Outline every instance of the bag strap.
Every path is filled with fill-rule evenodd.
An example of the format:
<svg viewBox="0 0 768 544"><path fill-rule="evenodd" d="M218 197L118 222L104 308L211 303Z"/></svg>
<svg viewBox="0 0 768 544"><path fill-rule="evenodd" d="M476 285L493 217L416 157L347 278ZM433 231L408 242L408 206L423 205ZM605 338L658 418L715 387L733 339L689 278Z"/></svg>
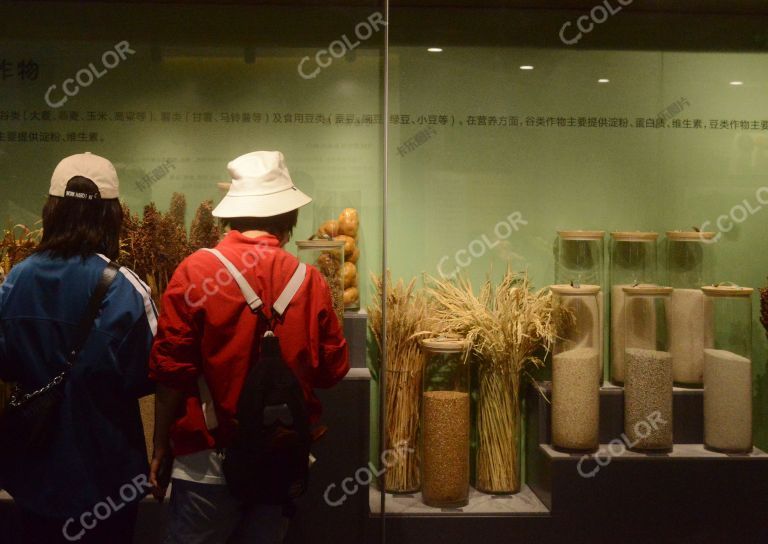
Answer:
<svg viewBox="0 0 768 544"><path fill-rule="evenodd" d="M214 255L221 261L238 284L245 299L252 312L257 313L262 313L263 307L263 302L253 289L239 270L219 250L205 248L204 250ZM282 318L288 306L300 288L306 276L307 269L305 263L300 263L284 289L273 305L272 309L275 314Z"/></svg>
<svg viewBox="0 0 768 544"><path fill-rule="evenodd" d="M227 269L240 288L247 303L252 312L256 313L261 310L263 303L260 298L255 292L240 271L217 249L204 248L204 250L216 256Z"/></svg>
<svg viewBox="0 0 768 544"><path fill-rule="evenodd" d="M227 269L238 285L251 311L266 322L270 331L273 327L271 323L263 313L263 302L234 264L217 249L204 248L204 250L216 256ZM300 263L284 289L273 305L273 319L275 314L282 318L289 304L300 288L306 276L307 268L304 263ZM211 431L218 427L218 421L211 392L203 373L198 378L197 383L201 401L201 406L207 430Z"/></svg>
<svg viewBox="0 0 768 544"><path fill-rule="evenodd" d="M109 260L101 275L99 281L90 298L87 307L76 328L75 339L65 360L66 368L52 379L49 383L33 392L24 394L20 386L16 384L9 402L9 406L16 408L43 394L52 388L61 384L69 371L73 366L80 352L83 348L90 334L104 299L110 287L119 273L119 265Z"/></svg>
<svg viewBox="0 0 768 544"><path fill-rule="evenodd" d="M90 334L104 299L110 287L119 273L119 265L111 260L106 266L92 295L91 296L85 313L78 324L76 331L75 340L67 358L67 363L69 367L73 366L79 353L83 348Z"/></svg>

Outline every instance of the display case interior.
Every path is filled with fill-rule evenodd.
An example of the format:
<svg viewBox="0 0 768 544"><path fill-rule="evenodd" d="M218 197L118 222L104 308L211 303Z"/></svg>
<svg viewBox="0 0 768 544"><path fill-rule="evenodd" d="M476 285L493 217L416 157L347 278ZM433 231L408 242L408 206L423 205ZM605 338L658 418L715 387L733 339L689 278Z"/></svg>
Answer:
<svg viewBox="0 0 768 544"><path fill-rule="evenodd" d="M734 8L712 2L652 3L569 1L458 2L366 2L262 4L243 2L4 2L0 22L4 41L0 93L0 220L29 227L10 231L0 245L0 265L6 273L27 235L35 234L52 164L67 154L88 150L110 157L118 168L131 224L138 235L154 235L150 263L141 274L160 294L177 257L218 237L209 213L228 181L227 161L253 149L281 150L297 186L317 199L301 215L288 251L298 253L297 240L336 238L344 254L326 271L345 304L357 375L372 375L370 413L361 414L357 396L353 421L370 437L369 450L352 455L375 474L349 502L372 514L371 528L395 527L393 542L405 542L414 534L474 539L499 519L546 541L558 542L559 512L579 512L579 492L594 498L603 485L645 481L655 456L634 452L621 463L620 477L570 480L580 459L568 446L599 456L625 429L624 388L588 379L622 361L628 349L652 351L648 345L610 347L630 326L620 299L635 283L662 284L669 278L675 290L698 290L700 281L757 287L765 284L768 262L764 241L768 225L768 101L768 10L755 0ZM753 451L736 459L704 450L704 368L725 369L716 334L730 320L703 309L702 327L686 338L673 305L653 302L655 316L670 324L670 338L652 352L689 354L671 363L672 387L663 364L665 403L677 428L661 442L670 452L660 474L702 477L705 462L751 490L764 480L768 427L765 331L755 302L738 321L750 331L748 348L722 348L738 354L740 381L719 381L742 395L738 417L751 409ZM557 283L563 292L588 286L590 328L583 377L567 366L579 345L554 345L564 334L548 285ZM468 384L430 386L421 341L444 335L469 343ZM656 237L646 238L639 253L614 246L603 233L623 233L625 245L635 233L709 232L701 244L657 257ZM589 405L579 441L568 440L558 422L578 414L561 405L549 413L549 378L560 398ZM445 445L446 428L454 432L454 465L446 467L418 446L425 440ZM453 478L451 501L432 500L448 472ZM570 380L584 385L581 397L558 387ZM186 209L174 212L175 192L186 199ZM441 379L458 371L453 361L437 374ZM584 501L599 515L610 503ZM362 468L345 466L333 484ZM330 520L341 511L320 504ZM715 490L697 481L701 494ZM708 300L697 291L691 304Z"/></svg>
<svg viewBox="0 0 768 544"><path fill-rule="evenodd" d="M593 4L569 10L484 9L420 9L395 6L391 9L389 61L389 208L392 218L387 230L387 263L394 277L413 278L424 272L440 280L470 279L476 289L488 279L500 286L506 266L527 271L535 289L555 283L605 283L603 338L595 348L604 350L606 368L616 358L610 349L612 315L617 328L625 329L625 314L620 307L612 314L611 261L626 272L640 256L636 277L616 277L619 291L638 282L664 286L671 273L694 275L696 263L672 262L657 243L658 234L648 234L642 254L621 249L607 241L580 252L564 247L557 232L662 233L670 231L712 231L700 253L707 256L703 276L750 286L764 285L768 258L756 249L768 222L759 198L763 198L760 177L768 172L768 150L763 143L768 111L759 91L768 81L766 41L755 17L736 14L709 14L703 5L674 8L686 13L665 13L649 8L626 7L583 32L575 25L580 15L589 18ZM768 406L765 391L765 341L753 344L755 443L768 446ZM472 500L462 511L425 510L406 496L386 495L392 514L468 515L478 512ZM673 317L673 345L653 350L665 353L690 344L691 360L699 361L695 339L704 332L680 333L680 321ZM664 409L670 411L673 400L672 360L662 363ZM754 308L749 326L760 339L765 337ZM667 321L667 304L654 304L660 321ZM537 461L528 457L537 451L526 446L523 467ZM624 417L623 405L616 414L600 412L600 418ZM727 27L736 24L746 32L735 36ZM670 447L673 433L667 431L662 442ZM660 30L684 27L690 30L684 33ZM549 379L550 358L545 372L536 376ZM690 319L692 328L707 321Z"/></svg>

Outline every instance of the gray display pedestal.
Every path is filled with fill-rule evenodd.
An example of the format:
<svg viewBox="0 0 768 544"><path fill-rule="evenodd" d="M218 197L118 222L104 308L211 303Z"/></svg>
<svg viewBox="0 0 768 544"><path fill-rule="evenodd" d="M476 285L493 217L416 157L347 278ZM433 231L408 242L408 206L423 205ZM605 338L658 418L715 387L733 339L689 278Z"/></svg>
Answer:
<svg viewBox="0 0 768 544"><path fill-rule="evenodd" d="M526 437L527 475L529 486L551 511L554 520L579 542L596 542L620 540L634 542L768 542L768 455L756 448L748 455L727 455L706 450L702 444L703 390L674 388L674 450L664 454L645 454L628 451L622 440L623 426L623 389L607 385L601 389L600 450L593 455L558 451L550 445L550 406L533 387L528 390L526 397L528 415ZM549 393L549 384L544 384L544 389Z"/></svg>
<svg viewBox="0 0 768 544"><path fill-rule="evenodd" d="M623 388L606 385L601 391L600 455L559 452L550 446L550 405L533 386L526 391L526 429L525 433L526 485L516 499L483 495L472 491L470 505L461 509L443 510L428 508L419 503L419 496L387 496L386 519L387 543L420 542L446 544L480 542L487 544L518 542L553 543L628 543L647 544L710 543L715 544L735 542L755 544L768 542L768 455L756 448L750 455L727 455L710 452L703 447L703 391L676 388L674 394L675 447L670 454L647 455L627 451L611 441L620 438L623 432ZM379 492L371 491L371 510L376 522L380 522ZM543 383L543 388L549 395L549 384Z"/></svg>

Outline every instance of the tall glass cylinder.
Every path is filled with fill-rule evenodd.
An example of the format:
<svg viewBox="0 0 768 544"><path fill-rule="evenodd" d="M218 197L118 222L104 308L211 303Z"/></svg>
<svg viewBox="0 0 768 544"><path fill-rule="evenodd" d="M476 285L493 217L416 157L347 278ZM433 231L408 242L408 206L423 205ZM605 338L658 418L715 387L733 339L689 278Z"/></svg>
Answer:
<svg viewBox="0 0 768 544"><path fill-rule="evenodd" d="M610 302L611 322L611 334L610 341L611 349L610 380L616 384L623 384L625 379L624 346L625 341L624 316L624 287L640 284L657 284L657 242L658 234L654 232L611 232L610 271L611 298Z"/></svg>
<svg viewBox="0 0 768 544"><path fill-rule="evenodd" d="M715 232L679 231L668 231L666 237L665 260L668 285L674 288L667 307L667 315L670 331L670 352L673 357L673 379L678 385L690 387L701 387L703 379L703 366L704 348L712 348L712 306L701 291L701 287L711 283Z"/></svg>
<svg viewBox="0 0 768 544"><path fill-rule="evenodd" d="M710 329L714 340L714 348L704 348L704 442L706 447L718 451L739 453L751 451L753 446L752 425L752 317L751 296L754 290L750 288L723 286L708 286L701 288L713 309L713 322Z"/></svg>
<svg viewBox="0 0 768 544"><path fill-rule="evenodd" d="M345 242L332 240L305 240L296 242L299 260L316 267L325 280L331 293L334 309L340 324L343 328L344 300L344 272Z"/></svg>
<svg viewBox="0 0 768 544"><path fill-rule="evenodd" d="M625 417L625 431L631 448L639 450L669 451L673 446L672 410L673 402L672 358L669 350L669 333L666 317L666 307L673 288L653 286L624 287L625 356L626 376L624 385Z"/></svg>
<svg viewBox="0 0 768 544"><path fill-rule="evenodd" d="M327 237L345 242L345 262L343 266L343 297L344 305L347 310L356 310L360 308L359 278L364 276L359 269L362 240L360 228L360 219L358 210L361 210L362 194L359 190L326 189L317 191L313 203L315 230L316 236L323 238Z"/></svg>
<svg viewBox="0 0 768 544"><path fill-rule="evenodd" d="M421 448L422 486L422 498L425 505L442 508L453 508L466 505L468 501L470 480L470 416L468 342L445 339L431 339L421 341L425 357L424 364L423 387Z"/></svg>
<svg viewBox="0 0 768 544"><path fill-rule="evenodd" d="M606 287L604 275L604 244L605 231L571 230L558 231L558 236L555 263L555 284L566 285L596 285L602 289L597 296L600 324L604 322L603 316L605 312L604 293ZM602 375L604 365L604 328L599 329L600 338L598 342L599 354L600 380L604 379Z"/></svg>
<svg viewBox="0 0 768 544"><path fill-rule="evenodd" d="M569 450L594 450L598 447L600 382L602 377L600 361L601 322L598 301L600 287L596 285L553 285L551 289L554 295L559 334L553 349L552 386L552 444L556 447Z"/></svg>
<svg viewBox="0 0 768 544"><path fill-rule="evenodd" d="M555 284L594 284L602 287L603 283L604 255L604 231L563 230L558 232L558 237L556 258L555 279Z"/></svg>

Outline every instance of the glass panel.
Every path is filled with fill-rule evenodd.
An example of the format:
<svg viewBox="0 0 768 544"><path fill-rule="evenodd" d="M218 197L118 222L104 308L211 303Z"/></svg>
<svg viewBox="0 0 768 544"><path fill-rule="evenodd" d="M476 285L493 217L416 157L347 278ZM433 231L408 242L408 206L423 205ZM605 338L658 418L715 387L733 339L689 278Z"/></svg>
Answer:
<svg viewBox="0 0 768 544"><path fill-rule="evenodd" d="M389 75L389 228L388 263L394 278L416 278L425 273L441 280L469 278L476 292L487 277L497 285L508 265L517 271L526 271L537 289L553 283L557 230L654 231L702 229L719 232L714 246L715 280L753 286L764 285L768 257L756 250L768 224L768 192L762 180L768 171L768 155L765 148L768 108L762 94L768 79L764 46L746 38L763 34L764 16L643 13L627 8L589 21L589 7L582 11L506 9L440 9L395 7L392 12ZM756 444L768 445L766 418L756 417ZM755 375L763 376L765 347L754 343ZM424 509L417 495L409 504L413 512L449 515L458 513ZM763 388L757 384L756 414L768 414ZM658 32L682 24L693 33ZM579 30L577 18L587 14L588 30ZM603 337L608 341L610 322L607 318ZM760 327L755 310L751 326ZM465 513L473 511L473 494ZM548 371L533 374L548 379Z"/></svg>
<svg viewBox="0 0 768 544"><path fill-rule="evenodd" d="M187 201L182 226L188 230L201 203L219 203L230 181L227 165L235 157L256 150L281 150L294 183L315 201L301 210L288 251L296 255L296 240L306 240L330 220L337 223L336 235L348 236L343 278L349 303L345 323L353 369L347 380L332 390L318 393L327 409L323 420L332 429L319 448L328 461L313 468L312 512L292 534L294 541L307 540L296 530L313 523L315 531L341 533L365 530L369 509L367 480L376 479L379 462L367 473L370 459L378 459L378 381L370 382L371 408L368 412L367 308L373 298L369 275L382 271L383 137L383 16L379 1L360 1L345 6L253 5L246 3L3 2L0 12L3 40L0 68L0 215L1 224L37 226L54 165L66 155L88 151L110 158L119 173L122 200L139 219L149 204L165 215L178 192ZM181 256L158 250L151 258L172 262L160 270L153 264L141 272L153 273L156 299ZM152 435L152 399L143 403L148 442ZM343 479L357 477L364 483L341 489ZM370 358L373 377L378 378L378 360Z"/></svg>

